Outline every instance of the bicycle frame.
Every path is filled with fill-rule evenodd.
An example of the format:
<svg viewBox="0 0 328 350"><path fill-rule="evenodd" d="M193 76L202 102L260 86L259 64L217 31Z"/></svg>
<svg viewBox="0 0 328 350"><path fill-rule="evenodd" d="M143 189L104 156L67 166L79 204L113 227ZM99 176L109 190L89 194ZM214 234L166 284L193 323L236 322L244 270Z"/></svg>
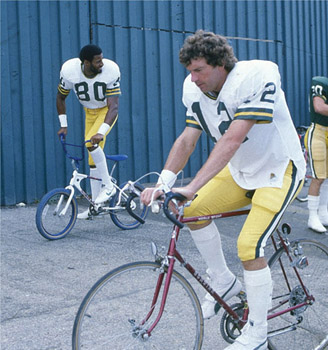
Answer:
<svg viewBox="0 0 328 350"><path fill-rule="evenodd" d="M102 179L83 174L78 172L79 166L79 161L82 161L84 158L84 145L91 140L85 141L83 145L78 145L66 143L65 139L62 134L60 140L65 154L71 161L73 169L74 169L72 175L69 185L64 188L71 191L70 195L64 208L59 214L59 216L65 215L70 205L72 199L75 193L75 187L91 205L97 210L99 209L100 205L97 205L85 191L81 187L81 181L85 179L89 179L99 181ZM106 155L106 159L114 161L114 163L109 173L110 177L113 177L113 174L118 162L122 160L128 159L126 155ZM119 192L119 199L117 205L114 207L105 207L103 208L105 212L109 212L120 207L123 192L126 188L120 189L114 181L113 184ZM81 155L77 156L70 154L67 149L67 146L78 148L81 150ZM59 208L62 202L62 198L56 207Z"/></svg>
<svg viewBox="0 0 328 350"><path fill-rule="evenodd" d="M161 263L161 269L155 290L149 313L140 324L144 325L152 314L164 281L164 289L160 306L157 317L148 329L145 335L149 337L161 318L163 313L169 289L175 263L176 259L218 303L231 317L240 329L246 324L248 316L248 310L245 293L241 292L239 297L245 305L242 317L239 316L210 286L193 267L192 265L185 261L179 252L176 247L180 231L180 228L175 224L173 228L167 254L163 257L159 257L156 250L153 252L157 261ZM306 296L306 300L303 302L294 306L287 307L286 309L268 315L268 320L272 319L281 315L303 307L314 302L314 297L310 295L295 267L304 264L304 267L307 262L302 260L294 263L289 247L289 242L286 236L290 233L290 228L287 224L283 224L283 233L276 229L279 240L279 247L272 234L271 238L275 252L282 247L286 252L290 262L293 266L294 271ZM218 218L245 215L249 213L249 209L204 216L183 218L183 207L177 216L177 221L183 223L214 219ZM297 329L294 324L292 326L276 330L267 335L270 337ZM283 276L290 292L291 290L283 264L279 258ZM289 300L288 297L283 301L269 311L270 313L286 304ZM166 279L164 280L164 276L166 270Z"/></svg>

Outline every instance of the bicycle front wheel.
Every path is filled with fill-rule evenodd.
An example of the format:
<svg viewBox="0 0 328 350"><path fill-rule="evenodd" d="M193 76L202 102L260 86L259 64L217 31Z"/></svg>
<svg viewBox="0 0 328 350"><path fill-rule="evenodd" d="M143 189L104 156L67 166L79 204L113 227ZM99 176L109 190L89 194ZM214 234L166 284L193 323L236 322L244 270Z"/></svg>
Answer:
<svg viewBox="0 0 328 350"><path fill-rule="evenodd" d="M163 313L159 322L148 338L146 333L158 314L164 285L161 289L156 305L151 308L155 290L159 276L162 272L160 264L153 262L137 262L125 265L113 270L104 276L93 286L84 299L78 311L74 324L72 340L72 349L95 350L111 349L116 350L144 349L177 350L184 350L201 349L203 337L203 320L200 303L192 287L183 276L175 271L173 273L168 295ZM147 320L148 313L152 314Z"/></svg>
<svg viewBox="0 0 328 350"><path fill-rule="evenodd" d="M134 218L127 212L126 208L127 204L127 200L130 195L130 191L127 190L123 191L117 191L115 195L112 199L110 203L111 207L115 208L110 212L111 218L115 225L122 229L127 230L133 229L138 227L142 224ZM142 205L139 197L135 197L131 202L130 205L133 212L143 219L145 219L148 213L149 209L146 205ZM139 184L135 184L135 187L141 192L144 188ZM120 187L122 189L127 183L123 183ZM120 202L118 201L120 197Z"/></svg>
<svg viewBox="0 0 328 350"><path fill-rule="evenodd" d="M288 343L288 350L297 350L302 349L313 350L323 343L328 333L328 285L327 281L328 261L328 247L320 243L314 241L303 239L291 241L290 246L293 258L292 263L282 247L273 255L269 261L273 282L273 294L272 299L273 307L278 307L269 312L269 315L287 308L295 306L304 302L306 298L306 294L303 289L301 283L297 278L292 265L297 265L296 269L308 293L314 297L314 302L272 319L268 321L270 342L277 349L285 349ZM285 280L280 266L283 265L287 279Z"/></svg>
<svg viewBox="0 0 328 350"><path fill-rule="evenodd" d="M77 203L74 196L68 206L65 215L63 211L67 204L71 191L63 188L58 188L49 192L43 197L38 206L36 214L36 225L39 232L42 236L50 240L56 240L65 237L73 228L77 218Z"/></svg>

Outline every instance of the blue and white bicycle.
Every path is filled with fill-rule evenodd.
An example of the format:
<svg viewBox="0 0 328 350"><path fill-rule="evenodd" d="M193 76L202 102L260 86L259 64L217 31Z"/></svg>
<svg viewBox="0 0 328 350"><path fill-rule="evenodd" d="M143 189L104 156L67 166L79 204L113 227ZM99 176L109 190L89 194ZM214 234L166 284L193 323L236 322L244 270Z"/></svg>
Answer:
<svg viewBox="0 0 328 350"><path fill-rule="evenodd" d="M76 145L67 143L63 137L61 137L61 143L66 156L71 160L73 171L69 185L64 188L57 188L52 190L43 196L38 206L36 214L36 225L39 232L42 236L50 240L54 240L64 238L73 228L77 220L78 204L76 197L76 191L82 195L89 203L90 215L90 219L96 216L109 214L114 224L124 230L128 230L136 228L143 223L148 213L148 207L142 205L139 199L140 194L144 188L141 185L135 182L124 183L119 186L113 174L118 162L128 159L127 155L120 154L116 155L106 155L107 159L113 162L110 174L114 185L117 191L115 195L107 202L103 205L96 204L92 199L81 187L81 182L86 179L92 179L98 181L102 180L79 172L79 162L84 159L84 145ZM80 155L76 156L69 153L67 149L78 148ZM127 206L143 221L137 220L128 213Z"/></svg>

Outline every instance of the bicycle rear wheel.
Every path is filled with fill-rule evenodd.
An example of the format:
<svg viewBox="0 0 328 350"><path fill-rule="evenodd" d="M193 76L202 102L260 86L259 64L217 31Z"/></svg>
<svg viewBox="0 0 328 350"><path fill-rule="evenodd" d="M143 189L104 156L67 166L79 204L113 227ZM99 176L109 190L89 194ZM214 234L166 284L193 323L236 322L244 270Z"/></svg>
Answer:
<svg viewBox="0 0 328 350"><path fill-rule="evenodd" d="M42 236L50 240L60 239L66 236L73 228L77 217L77 203L75 197L73 197L64 216L62 212L66 205L71 192L69 190L62 188L57 188L47 193L41 200L38 206L36 214L36 225L39 232Z"/></svg>
<svg viewBox="0 0 328 350"><path fill-rule="evenodd" d="M316 348L327 337L328 331L328 285L327 281L328 261L328 247L315 241L300 239L291 242L290 246L293 253L302 249L303 253L293 260L293 264L297 264L297 270L307 290L316 299L313 303L277 317L268 321L269 329L270 342L273 346L272 349L286 349L286 344L288 344L288 350L297 350L301 349L312 350ZM273 282L273 307L278 307L274 311L278 312L290 306L295 306L305 301L306 296L296 275L289 259L284 249L281 247L269 260ZM288 281L289 288L285 280L280 266L280 262L283 264ZM283 332L289 330L289 331L280 335L272 336L277 329ZM282 306L278 305L285 302ZM306 260L308 264L306 267Z"/></svg>
<svg viewBox="0 0 328 350"><path fill-rule="evenodd" d="M150 326L157 316L163 289L163 285L157 303L150 318L143 325L142 322L150 311L156 285L158 278L162 271L160 264L152 262L136 262L119 267L105 275L93 286L84 299L78 311L74 324L72 340L72 349L95 350L113 349L118 350L143 349L178 350L184 350L201 349L203 337L203 320L200 303L192 287L183 276L174 270L164 311L161 319L148 338L142 336Z"/></svg>
<svg viewBox="0 0 328 350"><path fill-rule="evenodd" d="M133 229L138 227L142 224L131 216L126 210L127 200L131 193L127 190L121 192L121 200L118 206L117 206L119 199L120 191L117 191L114 197L111 199L110 204L111 207L117 207L113 210L110 213L111 218L115 225L122 229L127 230ZM145 219L148 213L149 208L147 206L141 205L140 198L136 197L131 201L131 205L133 212L143 219ZM135 184L135 187L141 192L144 188L139 184ZM123 182L120 186L121 189L127 184Z"/></svg>

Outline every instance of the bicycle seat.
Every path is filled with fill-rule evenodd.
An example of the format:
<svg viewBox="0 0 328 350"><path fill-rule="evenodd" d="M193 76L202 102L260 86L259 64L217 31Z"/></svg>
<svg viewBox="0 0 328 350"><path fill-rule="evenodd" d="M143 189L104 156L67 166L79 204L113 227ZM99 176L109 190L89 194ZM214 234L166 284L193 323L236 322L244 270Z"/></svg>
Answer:
<svg viewBox="0 0 328 350"><path fill-rule="evenodd" d="M122 161L127 159L128 157L128 156L123 154L119 154L117 155L106 155L106 158L113 161Z"/></svg>

